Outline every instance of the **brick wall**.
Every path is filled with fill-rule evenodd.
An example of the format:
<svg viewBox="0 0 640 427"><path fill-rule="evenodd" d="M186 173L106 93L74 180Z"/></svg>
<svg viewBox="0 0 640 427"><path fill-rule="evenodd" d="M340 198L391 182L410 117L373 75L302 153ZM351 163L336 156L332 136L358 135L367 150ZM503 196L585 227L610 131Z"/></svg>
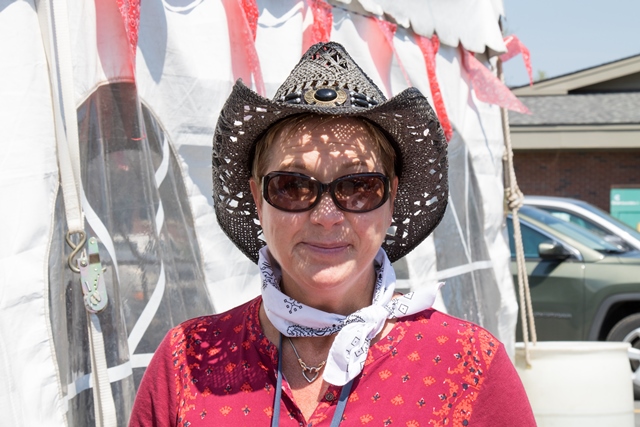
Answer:
<svg viewBox="0 0 640 427"><path fill-rule="evenodd" d="M640 150L519 150L514 152L514 166L519 187L525 195L543 195L575 198L584 200L608 212L610 207L610 191L612 187L625 186L631 186L640 188Z"/></svg>

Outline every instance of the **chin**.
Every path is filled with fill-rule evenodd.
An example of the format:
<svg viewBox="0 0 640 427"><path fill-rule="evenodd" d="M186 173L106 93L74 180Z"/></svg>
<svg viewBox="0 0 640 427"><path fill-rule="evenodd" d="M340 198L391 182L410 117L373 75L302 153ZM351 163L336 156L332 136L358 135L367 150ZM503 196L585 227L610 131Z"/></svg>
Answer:
<svg viewBox="0 0 640 427"><path fill-rule="evenodd" d="M310 273L311 280L320 287L327 289L343 285L353 280L362 275L363 271L359 271L353 267L355 267L353 262L343 264L333 265L318 269Z"/></svg>

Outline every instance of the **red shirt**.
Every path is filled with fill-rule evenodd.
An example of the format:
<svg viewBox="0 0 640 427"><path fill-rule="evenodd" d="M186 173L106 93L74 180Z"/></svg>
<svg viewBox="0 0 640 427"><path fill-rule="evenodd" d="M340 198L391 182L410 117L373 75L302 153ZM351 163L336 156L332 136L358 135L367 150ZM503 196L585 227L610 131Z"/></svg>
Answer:
<svg viewBox="0 0 640 427"><path fill-rule="evenodd" d="M531 409L520 380L503 346L487 330L468 322L430 309L411 316L400 318L389 334L370 348L362 374L356 378L343 415L344 426L506 426L536 426ZM192 319L171 330L160 345L142 379L131 416L130 427L145 426L170 426L189 427L212 426L270 426L275 395L278 349L262 333L258 315L261 301L260 297L225 313ZM304 419L295 403L285 377L284 381L279 426L330 426L341 388L331 385L309 421Z"/></svg>

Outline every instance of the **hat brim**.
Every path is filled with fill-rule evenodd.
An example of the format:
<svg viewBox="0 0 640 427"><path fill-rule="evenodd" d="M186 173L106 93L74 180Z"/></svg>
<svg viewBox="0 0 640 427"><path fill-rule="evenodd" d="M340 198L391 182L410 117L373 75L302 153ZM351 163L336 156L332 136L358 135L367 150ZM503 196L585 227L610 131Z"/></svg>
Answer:
<svg viewBox="0 0 640 427"><path fill-rule="evenodd" d="M340 107L322 107L314 105L303 105L272 101L257 94L238 80L235 85L221 112L216 128L213 143L213 190L214 206L218 222L223 231L247 257L257 264L259 250L266 244L263 240L256 207L250 191L251 165L256 141L275 123L293 115L310 114L357 117L365 119L377 125L389 138L397 153L398 176L399 180L397 194L395 200L392 224L382 245L391 261L396 261L411 251L428 236L440 222L444 214L448 202L447 157L447 145L443 131L432 108L420 90L409 88L388 100L369 108Z"/></svg>

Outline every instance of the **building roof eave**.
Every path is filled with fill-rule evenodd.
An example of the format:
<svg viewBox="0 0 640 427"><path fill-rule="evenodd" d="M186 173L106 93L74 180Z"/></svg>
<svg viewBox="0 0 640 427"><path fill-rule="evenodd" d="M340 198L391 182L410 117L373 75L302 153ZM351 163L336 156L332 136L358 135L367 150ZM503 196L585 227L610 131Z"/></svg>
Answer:
<svg viewBox="0 0 640 427"><path fill-rule="evenodd" d="M640 54L571 73L537 82L532 86L529 85L512 88L512 92L518 96L568 95L569 91L596 84L628 75L640 72Z"/></svg>

